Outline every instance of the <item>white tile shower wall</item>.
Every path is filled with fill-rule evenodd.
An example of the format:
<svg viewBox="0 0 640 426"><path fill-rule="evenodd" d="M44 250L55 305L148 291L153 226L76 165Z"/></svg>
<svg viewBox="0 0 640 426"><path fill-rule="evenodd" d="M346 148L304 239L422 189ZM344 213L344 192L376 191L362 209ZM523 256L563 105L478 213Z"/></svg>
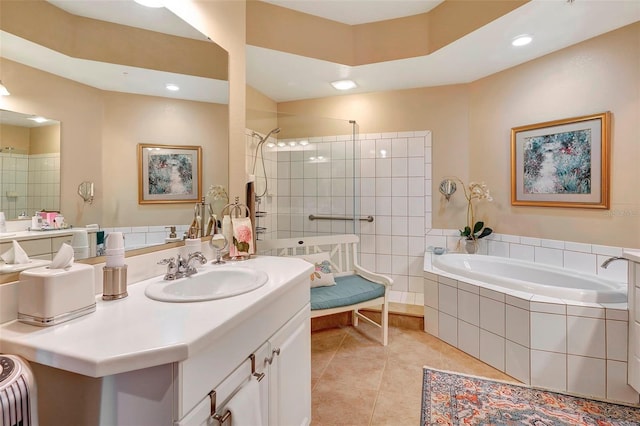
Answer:
<svg viewBox="0 0 640 426"><path fill-rule="evenodd" d="M59 153L50 153L48 154L42 154L30 155L28 161L27 206L27 216L31 215L37 210L46 210L59 211L60 207L60 157Z"/></svg>
<svg viewBox="0 0 640 426"><path fill-rule="evenodd" d="M176 227L177 236L181 238L188 229L189 225L179 225L172 224L170 225L150 226L126 227L101 228L105 233L105 239L110 232L122 232L124 237L125 246L125 250L141 248L165 243L165 238L168 238L170 232L169 227L174 226Z"/></svg>
<svg viewBox="0 0 640 426"><path fill-rule="evenodd" d="M627 283L627 262L613 262L606 269L599 266L609 257L622 255L623 248L555 240L541 239L502 234L493 234L480 241L479 253L502 257L520 259L542 264L546 264L598 275L605 278ZM431 229L427 231L425 248L437 246L447 247L448 251L458 251L459 231L455 229Z"/></svg>
<svg viewBox="0 0 640 426"><path fill-rule="evenodd" d="M20 154L0 153L0 162L2 173L0 177L0 211L4 211L8 218L14 219L23 212L30 218L36 210L48 210L57 211L61 208L59 203L60 195L60 162L58 153L30 155Z"/></svg>
<svg viewBox="0 0 640 426"><path fill-rule="evenodd" d="M352 223L341 221L309 221L308 215L349 215L355 202L360 216L374 216L374 222L358 222L360 238L361 264L372 271L389 275L394 279L394 287L390 294L390 301L422 305L424 301L422 280L425 230L431 228L431 131L408 132L376 134L360 134L354 150L351 146L352 135L342 135L318 138L308 138L308 146L299 146L299 140L282 139L283 147L271 149L277 154L276 166L267 174L277 182L269 188L274 191L269 213L273 218L270 223L275 233L270 233L264 238L286 238L307 235L324 235L354 231ZM247 129L247 166L249 171L256 142Z"/></svg>
<svg viewBox="0 0 640 426"><path fill-rule="evenodd" d="M425 314L425 331L527 384L615 401L638 404L640 396L627 385L627 347L626 340L628 321L626 308L603 307L534 302L511 295L505 295L464 281L424 272Z"/></svg>

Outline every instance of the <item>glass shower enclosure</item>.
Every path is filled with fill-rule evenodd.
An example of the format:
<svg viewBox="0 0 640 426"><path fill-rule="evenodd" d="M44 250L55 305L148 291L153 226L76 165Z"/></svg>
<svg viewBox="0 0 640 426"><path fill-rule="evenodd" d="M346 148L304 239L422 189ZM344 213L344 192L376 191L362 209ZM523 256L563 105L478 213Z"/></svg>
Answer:
<svg viewBox="0 0 640 426"><path fill-rule="evenodd" d="M256 231L258 240L352 233L359 234L360 221L359 182L359 158L360 150L358 125L355 121L303 116L261 111L248 111L247 116L246 142L247 146L246 169L248 174L254 176L255 194Z"/></svg>

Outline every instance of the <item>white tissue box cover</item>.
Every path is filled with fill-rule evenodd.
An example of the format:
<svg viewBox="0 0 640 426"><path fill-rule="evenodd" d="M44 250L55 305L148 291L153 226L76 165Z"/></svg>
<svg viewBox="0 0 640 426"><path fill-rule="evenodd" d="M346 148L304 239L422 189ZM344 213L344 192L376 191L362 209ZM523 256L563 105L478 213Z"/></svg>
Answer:
<svg viewBox="0 0 640 426"><path fill-rule="evenodd" d="M90 306L95 303L94 284L94 269L91 265L79 264L74 264L66 269L50 269L46 267L33 268L20 273L20 280L18 288L18 313L39 318L50 318Z"/></svg>

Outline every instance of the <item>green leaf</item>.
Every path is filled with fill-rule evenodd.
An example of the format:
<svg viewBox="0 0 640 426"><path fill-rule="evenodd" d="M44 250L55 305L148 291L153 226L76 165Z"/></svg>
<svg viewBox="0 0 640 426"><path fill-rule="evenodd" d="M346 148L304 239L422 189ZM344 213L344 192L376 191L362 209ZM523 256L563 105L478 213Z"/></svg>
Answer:
<svg viewBox="0 0 640 426"><path fill-rule="evenodd" d="M470 236L471 232L471 230L469 226L465 226L464 230L460 231L460 236L466 237Z"/></svg>
<svg viewBox="0 0 640 426"><path fill-rule="evenodd" d="M484 222L480 221L477 221L474 226L473 233L475 234L481 230L484 226Z"/></svg>
<svg viewBox="0 0 640 426"><path fill-rule="evenodd" d="M477 238L479 239L487 236L490 235L493 231L492 229L487 227L488 228L484 228L482 232Z"/></svg>

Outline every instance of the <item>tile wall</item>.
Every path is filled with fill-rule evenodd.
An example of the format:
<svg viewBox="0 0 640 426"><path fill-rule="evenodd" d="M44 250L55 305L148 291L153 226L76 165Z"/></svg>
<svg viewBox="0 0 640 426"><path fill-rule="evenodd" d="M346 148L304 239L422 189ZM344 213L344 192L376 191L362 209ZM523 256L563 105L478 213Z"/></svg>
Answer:
<svg viewBox="0 0 640 426"><path fill-rule="evenodd" d="M101 230L105 231L105 239L110 232L122 232L124 236L125 246L125 250L141 248L165 243L165 238L169 237L170 230L168 228L171 226L176 226L176 231L177 237L181 238L188 229L189 225L187 224L175 225L160 226L119 227L107 228L101 228Z"/></svg>
<svg viewBox="0 0 640 426"><path fill-rule="evenodd" d="M309 221L309 215L350 215L354 208L359 216L374 216L374 222L359 222L355 232L360 234L360 263L367 269L390 276L395 280L390 296L392 301L423 305L422 271L425 242L424 230L431 228L431 132L427 131L373 134L360 134L354 146L350 135L303 139L309 143L301 147L300 140L273 140L285 146L264 147L265 161L269 183L268 196L264 205L266 215L258 219L258 225L269 228L259 238L287 238L306 235L328 235L354 232L353 222L343 221ZM253 170L253 158L257 138L251 136L253 132L247 129L247 171ZM262 166L259 159L255 171L258 191L263 187Z"/></svg>
<svg viewBox="0 0 640 426"><path fill-rule="evenodd" d="M552 265L599 276L621 282L627 283L627 262L612 262L606 269L599 266L607 259L613 256L621 256L623 248L618 247L579 243L567 241L533 238L495 233L481 240L478 253L523 260L532 262ZM427 231L426 242L427 250L433 247L445 247L449 251L459 251L457 246L460 239L458 230L450 229L432 229ZM430 265L430 257L425 258L426 266Z"/></svg>
<svg viewBox="0 0 640 426"><path fill-rule="evenodd" d="M14 219L23 212L30 218L35 211L44 209L58 211L60 207L59 203L60 193L60 161L58 153L32 155L20 154L0 153L0 158L2 174L0 176L0 211L4 211L8 218Z"/></svg>
<svg viewBox="0 0 640 426"><path fill-rule="evenodd" d="M640 396L627 384L627 350L628 312L625 304L613 305L548 303L541 298L520 297L494 291L463 281L425 271L424 276L425 308L425 331L525 383L535 386L611 400L637 404Z"/></svg>

